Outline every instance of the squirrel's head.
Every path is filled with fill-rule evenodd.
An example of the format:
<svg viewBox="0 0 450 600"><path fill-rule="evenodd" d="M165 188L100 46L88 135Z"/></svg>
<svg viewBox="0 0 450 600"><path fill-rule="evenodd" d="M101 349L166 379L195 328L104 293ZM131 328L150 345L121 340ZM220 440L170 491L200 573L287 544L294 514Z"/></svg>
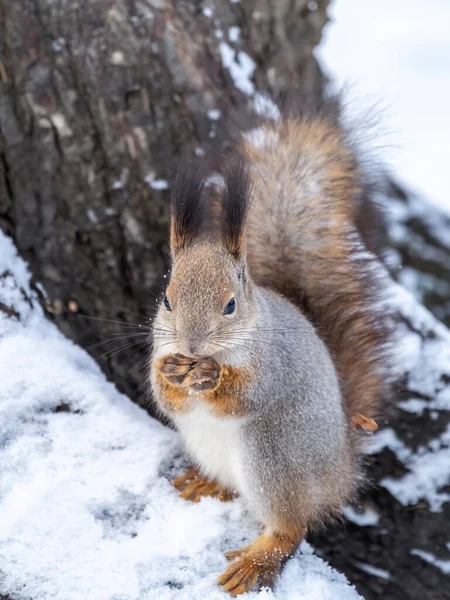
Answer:
<svg viewBox="0 0 450 600"><path fill-rule="evenodd" d="M245 222L250 199L249 177L243 162L235 162L228 171L220 204L220 216L215 225L207 231L205 225L213 221L204 189L204 178L200 170L187 169L180 172L172 187L171 208L171 252L173 264L169 283L154 326L155 344L168 353L179 353L186 356L203 357L225 353L238 359L247 344L256 315L253 287L247 272L244 233Z"/></svg>

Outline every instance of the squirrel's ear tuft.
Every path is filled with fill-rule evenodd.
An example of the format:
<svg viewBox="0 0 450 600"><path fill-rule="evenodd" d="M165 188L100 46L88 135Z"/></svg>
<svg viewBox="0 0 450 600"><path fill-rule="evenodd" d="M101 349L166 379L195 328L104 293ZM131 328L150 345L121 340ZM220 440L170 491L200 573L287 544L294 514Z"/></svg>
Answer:
<svg viewBox="0 0 450 600"><path fill-rule="evenodd" d="M222 238L225 247L234 258L238 260L242 258L245 252L245 244L244 231L246 219L251 199L251 188L248 167L243 157L239 156L229 165L225 177L225 188L222 203Z"/></svg>
<svg viewBox="0 0 450 600"><path fill-rule="evenodd" d="M203 192L203 188L205 179L203 168L198 164L187 163L179 168L171 187L171 227L170 242L172 255L174 256L181 250L192 244L199 235L201 231L205 219L206 207L206 202Z"/></svg>

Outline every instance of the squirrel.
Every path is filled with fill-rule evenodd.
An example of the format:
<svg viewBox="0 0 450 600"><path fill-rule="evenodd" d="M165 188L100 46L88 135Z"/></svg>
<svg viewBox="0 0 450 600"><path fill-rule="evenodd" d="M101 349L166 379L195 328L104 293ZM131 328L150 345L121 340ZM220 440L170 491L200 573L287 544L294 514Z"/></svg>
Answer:
<svg viewBox="0 0 450 600"><path fill-rule="evenodd" d="M357 228L360 200L366 192L364 175L356 150L337 115L321 106L305 115L268 120L244 137L226 172L218 211L213 211L205 190L205 175L195 167L180 171L172 187L170 246L173 265L167 290L154 321L150 381L159 408L177 427L193 466L173 482L183 498L197 502L203 495L228 500L238 493L264 528L261 536L246 547L225 553L230 564L217 583L234 596L258 587L272 587L286 559L294 553L309 531L340 515L343 505L354 500L363 480L362 458L364 453L363 430L372 431L388 389L382 279L378 274L376 257L366 249Z"/></svg>

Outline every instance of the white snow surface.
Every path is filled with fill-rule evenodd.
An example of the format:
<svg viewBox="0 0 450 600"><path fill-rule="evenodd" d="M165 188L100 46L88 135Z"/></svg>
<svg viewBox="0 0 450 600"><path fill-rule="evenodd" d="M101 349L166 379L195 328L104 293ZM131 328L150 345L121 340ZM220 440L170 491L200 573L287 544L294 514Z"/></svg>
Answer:
<svg viewBox="0 0 450 600"><path fill-rule="evenodd" d="M447 164L450 153L450 120L448 116L450 101L450 2L446 0L367 0L333 0L329 12L332 22L325 28L323 41L315 52L320 62L340 86L351 85L351 98L359 98L363 107L377 104L384 108L381 119L383 127L389 133L384 141L383 159L390 163L398 177L423 193L446 210L450 211L450 195L448 189Z"/></svg>
<svg viewBox="0 0 450 600"><path fill-rule="evenodd" d="M196 505L180 499L170 481L185 465L176 433L162 426L131 402L106 380L99 367L87 353L67 339L45 317L30 288L28 271L9 240L0 231L0 302L19 314L21 318L9 317L0 309L0 590L15 600L211 600L229 598L215 583L217 577L227 566L223 551L242 546L257 535L259 530L238 499L226 504L207 497ZM294 558L289 561L274 591L251 592L246 597L291 600L355 600L360 597L345 578L316 556L306 543Z"/></svg>
<svg viewBox="0 0 450 600"><path fill-rule="evenodd" d="M408 390L418 396L407 400L399 407L412 412L422 412L426 408L431 411L450 410L450 389L444 378L450 377L450 332L423 307L415 301L411 294L398 284L392 284L392 302L408 321L409 326L398 332L398 341L396 347L396 353L403 371L409 373ZM413 505L422 500L427 502L431 511L440 511L444 503L450 502L450 494L444 490L450 483L450 425L444 431L432 439L426 446L420 447L414 452L400 440L395 432L389 428L384 429L374 436L371 445L371 449L374 454L386 446L395 454L409 471L400 479L386 478L380 483L404 505ZM426 339L426 343L422 343L422 337Z"/></svg>

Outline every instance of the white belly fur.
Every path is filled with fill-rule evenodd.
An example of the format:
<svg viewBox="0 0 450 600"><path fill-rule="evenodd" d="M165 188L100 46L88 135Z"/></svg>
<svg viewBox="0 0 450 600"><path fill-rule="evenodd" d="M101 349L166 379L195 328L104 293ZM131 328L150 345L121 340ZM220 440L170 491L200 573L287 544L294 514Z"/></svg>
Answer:
<svg viewBox="0 0 450 600"><path fill-rule="evenodd" d="M198 400L188 413L176 415L174 420L185 444L188 453L206 476L217 481L231 490L235 490L242 494L244 493L243 460L243 452L242 443L240 438L242 422L237 419L220 419L210 413L207 406Z"/></svg>

